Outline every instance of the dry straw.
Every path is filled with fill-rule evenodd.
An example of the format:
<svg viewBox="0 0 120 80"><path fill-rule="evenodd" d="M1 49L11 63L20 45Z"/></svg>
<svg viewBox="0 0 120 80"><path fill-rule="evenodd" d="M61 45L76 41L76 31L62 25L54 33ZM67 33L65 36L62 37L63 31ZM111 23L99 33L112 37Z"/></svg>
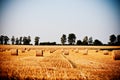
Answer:
<svg viewBox="0 0 120 80"><path fill-rule="evenodd" d="M66 50L62 53L65 55L69 55L69 51L67 50Z"/></svg>
<svg viewBox="0 0 120 80"><path fill-rule="evenodd" d="M75 49L74 51L75 53L79 53L79 49Z"/></svg>
<svg viewBox="0 0 120 80"><path fill-rule="evenodd" d="M99 52L98 48L95 52Z"/></svg>
<svg viewBox="0 0 120 80"><path fill-rule="evenodd" d="M28 48L27 47L27 51L30 51L32 49Z"/></svg>
<svg viewBox="0 0 120 80"><path fill-rule="evenodd" d="M37 50L36 52L36 56L43 56L43 50Z"/></svg>
<svg viewBox="0 0 120 80"><path fill-rule="evenodd" d="M18 55L18 49L12 49L11 51L11 55Z"/></svg>
<svg viewBox="0 0 120 80"><path fill-rule="evenodd" d="M23 53L25 53L25 49L26 50L24 47L21 51Z"/></svg>
<svg viewBox="0 0 120 80"><path fill-rule="evenodd" d="M116 60L120 60L120 50L114 50L113 53L113 59Z"/></svg>
<svg viewBox="0 0 120 80"><path fill-rule="evenodd" d="M88 49L86 49L83 51L83 55L88 55Z"/></svg>
<svg viewBox="0 0 120 80"><path fill-rule="evenodd" d="M55 50L53 49L51 49L50 52L51 53L55 52Z"/></svg>
<svg viewBox="0 0 120 80"><path fill-rule="evenodd" d="M106 49L105 51L103 51L104 56L105 55L109 55L109 53Z"/></svg>
<svg viewBox="0 0 120 80"><path fill-rule="evenodd" d="M4 49L0 48L0 52L3 52L3 50Z"/></svg>

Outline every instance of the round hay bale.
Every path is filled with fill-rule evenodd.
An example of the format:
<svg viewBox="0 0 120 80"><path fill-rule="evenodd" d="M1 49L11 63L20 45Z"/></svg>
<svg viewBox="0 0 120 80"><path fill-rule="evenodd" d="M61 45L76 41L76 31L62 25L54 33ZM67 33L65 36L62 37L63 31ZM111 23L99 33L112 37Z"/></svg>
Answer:
<svg viewBox="0 0 120 80"><path fill-rule="evenodd" d="M69 51L67 50L62 53L65 55L69 55Z"/></svg>
<svg viewBox="0 0 120 80"><path fill-rule="evenodd" d="M88 55L88 49L85 49L83 53L83 55Z"/></svg>
<svg viewBox="0 0 120 80"><path fill-rule="evenodd" d="M10 48L7 48L6 51L10 51Z"/></svg>
<svg viewBox="0 0 120 80"><path fill-rule="evenodd" d="M23 53L25 53L25 49L26 50L24 47L21 51Z"/></svg>
<svg viewBox="0 0 120 80"><path fill-rule="evenodd" d="M77 49L74 50L75 53L79 53L79 50Z"/></svg>
<svg viewBox="0 0 120 80"><path fill-rule="evenodd" d="M95 52L99 52L98 48Z"/></svg>
<svg viewBox="0 0 120 80"><path fill-rule="evenodd" d="M11 51L11 55L18 55L18 49L12 49Z"/></svg>
<svg viewBox="0 0 120 80"><path fill-rule="evenodd" d="M43 50L37 50L36 52L36 56L43 56Z"/></svg>
<svg viewBox="0 0 120 80"><path fill-rule="evenodd" d="M106 49L105 51L103 51L104 56L105 55L109 55L109 53Z"/></svg>
<svg viewBox="0 0 120 80"><path fill-rule="evenodd" d="M55 50L53 49L51 49L50 52L51 53L55 52Z"/></svg>
<svg viewBox="0 0 120 80"><path fill-rule="evenodd" d="M65 51L62 49L61 48L60 53L63 53Z"/></svg>
<svg viewBox="0 0 120 80"><path fill-rule="evenodd" d="M27 47L27 51L30 51L32 49L28 48Z"/></svg>
<svg viewBox="0 0 120 80"><path fill-rule="evenodd" d="M120 60L120 50L114 50L113 53L114 51L113 58L115 60Z"/></svg>

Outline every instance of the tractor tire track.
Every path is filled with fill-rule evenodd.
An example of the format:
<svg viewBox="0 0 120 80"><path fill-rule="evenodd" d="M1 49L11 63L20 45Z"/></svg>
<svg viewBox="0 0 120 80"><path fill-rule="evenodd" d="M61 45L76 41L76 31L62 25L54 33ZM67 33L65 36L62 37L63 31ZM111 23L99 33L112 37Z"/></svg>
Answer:
<svg viewBox="0 0 120 80"><path fill-rule="evenodd" d="M67 59L67 57L65 57L62 53L61 55L63 58L65 60L70 64L71 68L76 68L77 67L76 64L71 61L72 60Z"/></svg>

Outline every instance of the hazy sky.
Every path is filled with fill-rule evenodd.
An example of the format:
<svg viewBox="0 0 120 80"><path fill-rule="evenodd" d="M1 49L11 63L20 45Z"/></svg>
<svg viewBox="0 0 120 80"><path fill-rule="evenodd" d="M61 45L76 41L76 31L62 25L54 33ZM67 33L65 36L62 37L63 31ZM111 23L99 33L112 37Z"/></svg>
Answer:
<svg viewBox="0 0 120 80"><path fill-rule="evenodd" d="M45 41L49 41L51 42L56 41L54 42L60 43L60 37L63 35L61 34L65 34L68 36L69 33L73 33L76 34L77 39L83 40L84 36L88 36L88 37L92 36L94 41L94 39L98 39L102 41L103 43L107 43L109 41L109 37L111 34L115 34L116 35L120 34L120 1L118 0L3 0L1 1L0 2L0 35L3 34L8 36L11 38L12 34L13 35L16 37L25 36L29 36L29 34L32 38L32 42L33 44L33 39L35 36L39 36L41 42Z"/></svg>

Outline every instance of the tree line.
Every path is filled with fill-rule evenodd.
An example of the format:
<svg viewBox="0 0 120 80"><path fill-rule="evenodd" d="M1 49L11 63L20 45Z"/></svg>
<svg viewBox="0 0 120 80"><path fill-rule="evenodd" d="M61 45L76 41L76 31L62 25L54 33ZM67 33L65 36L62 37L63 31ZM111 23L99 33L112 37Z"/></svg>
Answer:
<svg viewBox="0 0 120 80"><path fill-rule="evenodd" d="M30 36L26 37L27 36L17 38L19 37L16 37L16 39L13 35L10 39L8 36L1 35L0 38L0 44L6 44L4 45L8 44L9 41L11 41L11 44L14 45L33 45L29 43L31 42L31 37ZM34 45L39 45L39 41L40 37L36 36L34 39Z"/></svg>
<svg viewBox="0 0 120 80"><path fill-rule="evenodd" d="M108 44L103 44L100 40L96 39L94 41L92 37L85 36L83 39L84 40L79 40L81 39L76 40L76 35L74 33L70 33L70 35L69 33L67 38L66 34L63 34L60 39L61 40L61 44L58 44L60 45L120 45L120 35L115 36L114 34L113 34L109 36L109 40ZM16 39L13 35L10 39L8 36L0 35L0 44L4 45L5 43L5 45L8 44L9 41L11 41L11 44L14 45L33 45L33 44L29 43L31 42L31 37L29 36L25 37L27 36L21 37L16 37ZM57 45L59 45L55 43L57 42L42 42L38 41L41 39L39 38L41 37L37 36L34 38L34 45ZM68 44L65 43L68 42Z"/></svg>
<svg viewBox="0 0 120 80"><path fill-rule="evenodd" d="M70 33L67 38L65 34L62 35L61 40L61 44L64 45L66 45L64 44L68 41L69 44L72 45L120 45L120 35L115 36L114 34L113 34L109 36L109 40L108 44L103 44L100 40L96 39L94 41L92 37L85 36L82 41L81 39L80 41L80 39L76 41L76 35L74 33ZM76 42L76 43L75 44L75 42Z"/></svg>

